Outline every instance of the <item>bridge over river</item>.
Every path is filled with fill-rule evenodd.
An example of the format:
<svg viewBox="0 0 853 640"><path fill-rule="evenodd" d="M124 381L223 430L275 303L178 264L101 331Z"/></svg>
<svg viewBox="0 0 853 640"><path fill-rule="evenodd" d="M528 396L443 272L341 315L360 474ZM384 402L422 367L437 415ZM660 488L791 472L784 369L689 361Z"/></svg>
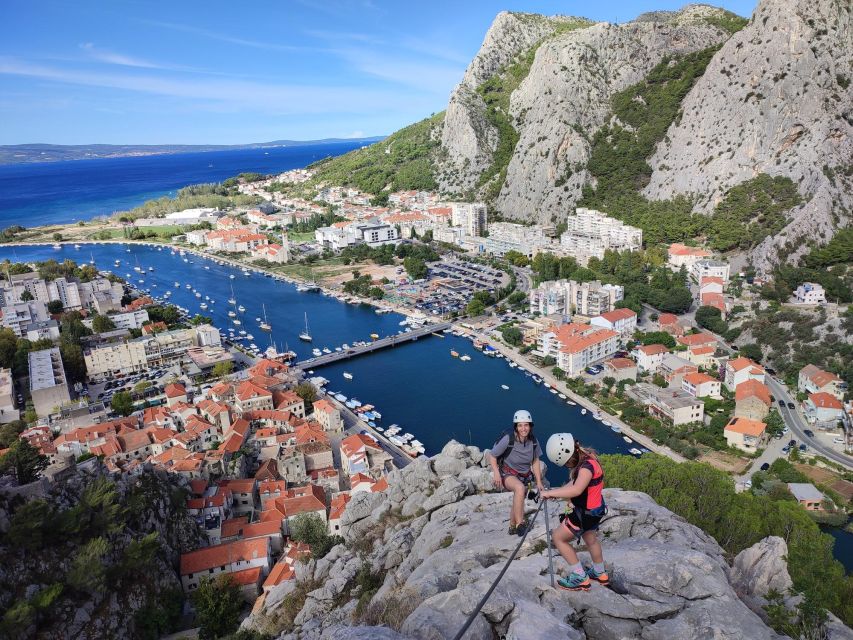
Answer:
<svg viewBox="0 0 853 640"><path fill-rule="evenodd" d="M314 368L355 357L367 353L413 341L427 335L439 332L451 327L450 321L436 324L427 325L401 334L396 334L376 340L362 346L354 346L348 349L297 362L294 366L301 368Z"/></svg>

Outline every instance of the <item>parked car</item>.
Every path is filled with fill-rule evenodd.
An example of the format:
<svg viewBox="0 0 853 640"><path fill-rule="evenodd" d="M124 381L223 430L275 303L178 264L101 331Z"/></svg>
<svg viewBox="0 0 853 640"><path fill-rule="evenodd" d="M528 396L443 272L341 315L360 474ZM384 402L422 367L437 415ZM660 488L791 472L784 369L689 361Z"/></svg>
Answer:
<svg viewBox="0 0 853 640"><path fill-rule="evenodd" d="M795 439L791 439L788 444L788 446L793 447L797 445L797 441Z"/></svg>
<svg viewBox="0 0 853 640"><path fill-rule="evenodd" d="M835 444L839 444L843 445L844 443L844 438L842 437L836 437L833 439L833 443Z"/></svg>
<svg viewBox="0 0 853 640"><path fill-rule="evenodd" d="M762 464L760 468L761 471L765 471L769 469L770 465L770 464L765 462L765 463Z"/></svg>
<svg viewBox="0 0 853 640"><path fill-rule="evenodd" d="M814 437L814 433L812 430L806 429L804 431L805 435L812 438Z"/></svg>
<svg viewBox="0 0 853 640"><path fill-rule="evenodd" d="M795 408L795 407L794 403L788 401L787 406L789 410L794 410Z"/></svg>
<svg viewBox="0 0 853 640"><path fill-rule="evenodd" d="M784 446L782 450L783 453L787 454L790 452L791 448L790 446Z"/></svg>
<svg viewBox="0 0 853 640"><path fill-rule="evenodd" d="M800 444L799 446L799 450L805 452L808 448L806 444Z"/></svg>
<svg viewBox="0 0 853 640"><path fill-rule="evenodd" d="M784 408L785 406L785 401L779 398L778 403L781 408Z"/></svg>

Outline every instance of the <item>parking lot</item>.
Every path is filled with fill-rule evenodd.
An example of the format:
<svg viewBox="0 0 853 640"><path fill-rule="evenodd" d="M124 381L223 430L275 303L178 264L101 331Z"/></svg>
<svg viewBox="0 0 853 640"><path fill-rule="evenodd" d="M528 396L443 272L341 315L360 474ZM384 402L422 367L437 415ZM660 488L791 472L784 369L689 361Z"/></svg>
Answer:
<svg viewBox="0 0 853 640"><path fill-rule="evenodd" d="M442 315L454 313L463 313L475 292L484 290L493 293L499 288L507 285L510 279L509 275L500 270L481 264L465 262L455 258L446 258L439 261L428 264L428 277L423 280L397 286L396 295L425 313L433 315Z"/></svg>
<svg viewBox="0 0 853 640"><path fill-rule="evenodd" d="M162 394L166 384L172 378L180 373L175 367L165 367L148 371L125 375L121 377L116 377L100 383L88 385L88 389L84 388L83 395L88 395L92 401L101 401L108 404L116 392L123 391L132 391L135 386L142 382L150 382L150 386L142 392L133 394L135 400L148 399Z"/></svg>

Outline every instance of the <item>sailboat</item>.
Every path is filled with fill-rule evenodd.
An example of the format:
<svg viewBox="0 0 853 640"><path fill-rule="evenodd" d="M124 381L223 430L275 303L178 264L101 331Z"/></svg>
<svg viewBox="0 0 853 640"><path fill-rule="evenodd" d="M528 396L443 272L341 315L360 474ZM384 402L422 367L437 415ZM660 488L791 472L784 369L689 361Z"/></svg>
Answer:
<svg viewBox="0 0 853 640"><path fill-rule="evenodd" d="M262 305L263 309L263 321L258 324L261 330L267 331L271 331L271 326L267 320L265 308L265 305Z"/></svg>
<svg viewBox="0 0 853 640"><path fill-rule="evenodd" d="M232 305L236 305L237 304L235 296L234 297L233 284L231 287L231 296L228 300L228 303Z"/></svg>
<svg viewBox="0 0 853 640"><path fill-rule="evenodd" d="M310 342L312 341L312 337L310 333L307 318L307 313L305 313L305 329L299 334L298 338L304 341Z"/></svg>

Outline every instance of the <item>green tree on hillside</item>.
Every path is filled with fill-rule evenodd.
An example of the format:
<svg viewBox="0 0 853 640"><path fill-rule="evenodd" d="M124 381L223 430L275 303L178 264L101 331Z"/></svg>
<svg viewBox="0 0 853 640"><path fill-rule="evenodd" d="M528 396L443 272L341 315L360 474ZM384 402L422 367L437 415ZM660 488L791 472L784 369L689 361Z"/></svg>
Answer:
<svg viewBox="0 0 853 640"><path fill-rule="evenodd" d="M215 578L203 577L197 589L190 596L200 624L199 637L205 640L210 640L222 637L235 631L238 627L240 614L244 605L241 589L228 574L221 574Z"/></svg>
<svg viewBox="0 0 853 640"><path fill-rule="evenodd" d="M134 410L134 404L130 393L125 391L120 391L115 393L111 401L111 404L113 411L122 416L129 416Z"/></svg>
<svg viewBox="0 0 853 640"><path fill-rule="evenodd" d="M39 449L30 444L26 439L18 438L11 443L8 450L0 459L0 473L12 473L20 486L37 480L41 473L49 464L48 458L40 453Z"/></svg>

